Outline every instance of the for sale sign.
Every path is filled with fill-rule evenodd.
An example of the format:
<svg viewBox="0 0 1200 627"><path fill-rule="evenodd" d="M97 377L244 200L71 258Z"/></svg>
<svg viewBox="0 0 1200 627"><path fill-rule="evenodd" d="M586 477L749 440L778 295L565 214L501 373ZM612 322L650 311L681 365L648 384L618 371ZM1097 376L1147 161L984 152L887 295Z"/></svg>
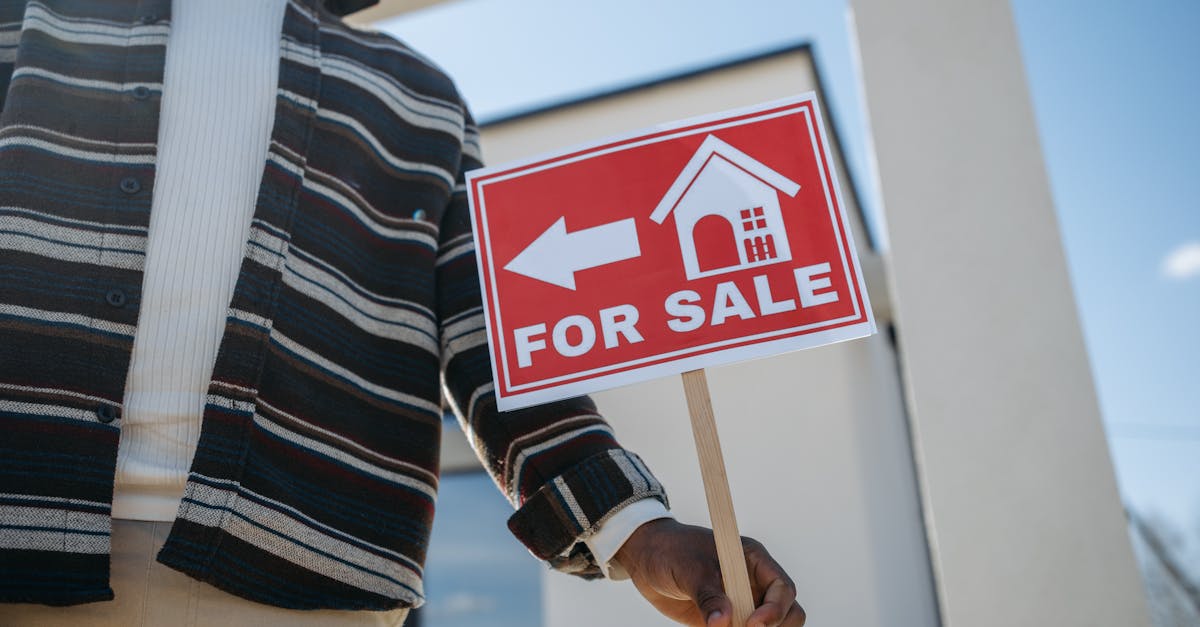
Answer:
<svg viewBox="0 0 1200 627"><path fill-rule="evenodd" d="M513 409L670 374L865 336L874 332L874 324L815 96L809 95L671 124L534 159L470 172L468 185L498 404L502 410Z"/></svg>

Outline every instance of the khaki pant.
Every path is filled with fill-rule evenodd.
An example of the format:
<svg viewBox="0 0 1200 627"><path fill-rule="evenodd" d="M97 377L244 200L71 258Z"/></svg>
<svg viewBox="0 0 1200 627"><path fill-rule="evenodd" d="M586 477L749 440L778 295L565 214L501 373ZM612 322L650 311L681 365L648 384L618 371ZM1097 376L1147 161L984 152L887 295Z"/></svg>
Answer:
<svg viewBox="0 0 1200 627"><path fill-rule="evenodd" d="M63 607L28 604L0 604L0 624L4 627L64 626L77 627L179 627L206 626L223 627L320 626L324 627L365 626L401 627L407 614L405 609L382 612L333 610L288 610L245 600L198 581L155 561L155 556L164 543L171 523L114 520L112 540L111 584L115 592L116 600Z"/></svg>

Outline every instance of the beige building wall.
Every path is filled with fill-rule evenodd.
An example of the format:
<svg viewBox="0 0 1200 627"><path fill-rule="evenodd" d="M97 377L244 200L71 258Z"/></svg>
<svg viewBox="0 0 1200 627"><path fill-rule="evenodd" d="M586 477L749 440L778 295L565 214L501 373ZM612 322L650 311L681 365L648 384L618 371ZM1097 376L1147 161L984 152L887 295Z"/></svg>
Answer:
<svg viewBox="0 0 1200 627"><path fill-rule="evenodd" d="M892 251L889 268L894 284L894 312L911 403L913 430L944 624L953 627L998 627L1016 625L1078 627L1147 625L1147 614L1102 427L1038 140L1009 3L1005 0L854 0L869 116L872 124Z"/></svg>
<svg viewBox="0 0 1200 627"><path fill-rule="evenodd" d="M912 627L937 625L935 596L928 561L896 357L886 333L872 338L709 370L709 379L741 531L763 541L796 579L803 603L817 625ZM788 53L484 128L485 158L493 164L680 118L746 105L817 89L817 79L807 49ZM707 523L707 512L682 389L677 376L594 395L625 445L640 453L669 488L675 513L681 520ZM544 581L545 624L550 627L635 626L671 625L640 599L631 585L590 584L548 572ZM880 326L886 329L890 314L879 260L870 250L854 199L847 187L845 197L859 249L867 266L868 287Z"/></svg>

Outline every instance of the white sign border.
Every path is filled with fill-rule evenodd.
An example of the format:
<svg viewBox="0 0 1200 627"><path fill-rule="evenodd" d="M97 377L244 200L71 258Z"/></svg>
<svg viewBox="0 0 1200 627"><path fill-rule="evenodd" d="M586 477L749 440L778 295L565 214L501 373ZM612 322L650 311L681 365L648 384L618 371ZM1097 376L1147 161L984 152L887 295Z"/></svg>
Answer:
<svg viewBox="0 0 1200 627"><path fill-rule="evenodd" d="M810 91L797 96L667 123L495 166L477 169L466 173L472 225L476 237L482 237L489 257L486 262L477 245L475 254L483 301L482 306L494 380L505 383L494 387L498 410L508 411L706 367L727 364L870 336L876 328L860 263L851 264L845 253L847 248L856 262L858 255L843 201L836 170L827 161L830 145L822 122L824 117L815 93ZM485 276L490 278L498 319L500 307L483 189L485 185L623 150L797 113L805 115L832 223L845 276L854 278L861 304L854 289L850 293L855 315L751 336L744 336L656 355L516 386L510 384L506 351L492 345L492 337L503 339L503 320L493 321ZM760 339L834 325L861 317L864 310L867 319L857 324L774 340L756 341ZM592 149L647 135L687 127L696 127L598 151ZM619 372L556 385L558 381L621 368L628 368ZM475 181L499 172L508 173L480 183L480 198L475 195ZM763 111L771 111L766 115L733 121L727 119ZM501 395L502 386L514 391L538 386L543 389ZM691 353L698 351L712 351L675 359L671 355ZM713 351L720 346L751 342L751 344ZM806 105L811 105L817 119L811 119ZM644 367L636 364L664 360Z"/></svg>

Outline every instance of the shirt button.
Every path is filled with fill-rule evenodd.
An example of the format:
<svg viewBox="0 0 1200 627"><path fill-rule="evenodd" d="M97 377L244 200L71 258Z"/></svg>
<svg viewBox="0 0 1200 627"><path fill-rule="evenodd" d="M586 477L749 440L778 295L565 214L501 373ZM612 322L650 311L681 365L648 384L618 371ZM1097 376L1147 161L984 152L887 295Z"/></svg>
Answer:
<svg viewBox="0 0 1200 627"><path fill-rule="evenodd" d="M150 95L150 89L145 86L136 86L132 91L132 95L135 99L139 100L143 100L147 99Z"/></svg>
<svg viewBox="0 0 1200 627"><path fill-rule="evenodd" d="M118 412L117 408L111 405L104 404L99 406L96 411L99 421L106 424L111 423L117 418Z"/></svg>
<svg viewBox="0 0 1200 627"><path fill-rule="evenodd" d="M112 289L107 292L105 298L107 303L114 308L122 308L127 302L126 294L122 290L116 289Z"/></svg>
<svg viewBox="0 0 1200 627"><path fill-rule="evenodd" d="M120 189L127 194L135 194L141 190L141 184L136 178L130 177L126 177L120 181Z"/></svg>
<svg viewBox="0 0 1200 627"><path fill-rule="evenodd" d="M425 209L416 209L412 214L412 218L419 221L425 219L427 215Z"/></svg>
<svg viewBox="0 0 1200 627"><path fill-rule="evenodd" d="M144 25L151 25L157 22L159 18L156 14L147 14L140 17L140 23Z"/></svg>

